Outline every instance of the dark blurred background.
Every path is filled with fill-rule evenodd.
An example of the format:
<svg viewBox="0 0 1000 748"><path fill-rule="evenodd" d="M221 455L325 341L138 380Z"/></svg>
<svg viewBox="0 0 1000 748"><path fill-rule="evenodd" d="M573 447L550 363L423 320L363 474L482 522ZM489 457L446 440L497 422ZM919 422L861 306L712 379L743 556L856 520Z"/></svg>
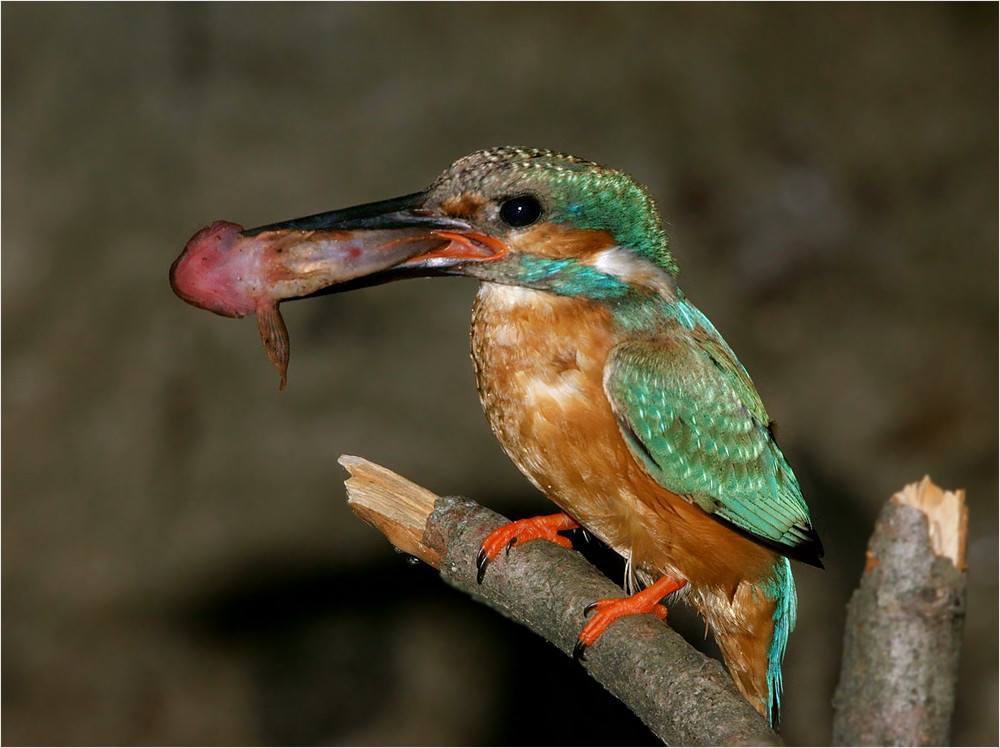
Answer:
<svg viewBox="0 0 1000 748"><path fill-rule="evenodd" d="M785 737L791 744L828 742L846 603L862 569L865 544L880 506L894 491L928 473L943 487L965 487L971 508L968 607L954 735L957 744L993 744L997 736L998 8L976 5L187 5L4 5L2 10L3 160L3 741L18 743L646 744L653 736L556 649L448 588L428 568L409 564L345 506L339 454L363 454L436 491L468 495L512 517L550 509L504 457L489 431L476 398L466 336L475 284L467 280L412 281L285 306L293 347L289 388L281 395L252 320L226 320L182 304L167 287L167 268L193 233L216 218L255 225L419 190L452 160L481 147L516 143L562 150L626 170L649 187L667 217L685 291L721 329L753 375L800 478L827 548L827 572L796 565L801 611L786 663ZM698 644L702 629L679 613L678 624Z"/></svg>

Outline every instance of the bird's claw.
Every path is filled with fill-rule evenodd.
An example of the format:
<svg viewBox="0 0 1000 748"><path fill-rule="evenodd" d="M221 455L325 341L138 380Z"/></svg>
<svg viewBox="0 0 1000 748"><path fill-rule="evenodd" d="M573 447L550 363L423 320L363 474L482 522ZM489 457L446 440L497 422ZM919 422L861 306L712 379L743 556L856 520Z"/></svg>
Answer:
<svg viewBox="0 0 1000 748"><path fill-rule="evenodd" d="M588 645L584 642L578 639L573 650L573 660L582 664L586 659L586 650Z"/></svg>
<svg viewBox="0 0 1000 748"><path fill-rule="evenodd" d="M490 563L490 559L485 549L486 548L480 548L476 558L477 574L477 584L482 584L487 567Z"/></svg>
<svg viewBox="0 0 1000 748"><path fill-rule="evenodd" d="M476 561L477 571L477 584L482 584L487 568L492 560L485 547L481 547L477 555ZM511 549L517 545L518 538L514 537L505 545L505 556L509 557Z"/></svg>
<svg viewBox="0 0 1000 748"><path fill-rule="evenodd" d="M558 534L559 532L579 528L577 522L564 513L520 520L508 524L490 533L483 541L476 559L477 573L477 583L482 584L488 565L499 556L502 550L509 557L511 549L522 543L537 539L544 539L567 548L573 548L569 539Z"/></svg>

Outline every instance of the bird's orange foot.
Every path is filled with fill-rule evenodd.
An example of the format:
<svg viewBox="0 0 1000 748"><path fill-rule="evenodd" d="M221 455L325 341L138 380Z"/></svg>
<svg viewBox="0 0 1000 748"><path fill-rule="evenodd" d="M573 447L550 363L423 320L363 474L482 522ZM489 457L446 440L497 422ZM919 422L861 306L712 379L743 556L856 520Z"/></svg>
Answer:
<svg viewBox="0 0 1000 748"><path fill-rule="evenodd" d="M579 524L565 513L551 515L541 516L514 521L490 533L483 541L477 557L477 582L481 584L488 565L498 557L501 551L509 552L511 548L536 539L543 539L571 549L573 543L567 538L557 533L578 528Z"/></svg>
<svg viewBox="0 0 1000 748"><path fill-rule="evenodd" d="M682 588L687 582L668 576L663 576L651 586L629 597L622 598L602 599L588 605L584 611L585 615L595 611L595 616L589 620L580 633L573 652L574 660L581 661L585 659L585 650L597 641L611 623L625 616L648 613L652 613L662 620L667 618L667 608L659 602L666 596Z"/></svg>

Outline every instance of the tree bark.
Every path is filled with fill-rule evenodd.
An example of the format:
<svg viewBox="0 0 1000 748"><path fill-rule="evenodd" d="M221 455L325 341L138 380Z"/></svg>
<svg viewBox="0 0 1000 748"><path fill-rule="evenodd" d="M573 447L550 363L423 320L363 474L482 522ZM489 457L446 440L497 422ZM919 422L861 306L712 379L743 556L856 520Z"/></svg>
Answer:
<svg viewBox="0 0 1000 748"><path fill-rule="evenodd" d="M485 535L509 521L463 497L440 497L363 458L344 456L340 461L353 475L346 483L352 510L385 534L395 546L439 569L444 581L535 631L570 656L584 622L583 608L597 599L621 596L623 591L587 562L580 554L547 542L529 542L489 566L482 585L476 584L476 557ZM631 616L616 623L587 652L584 668L640 718L665 744L692 745L782 745L779 737L739 693L722 664L699 653L653 615Z"/></svg>
<svg viewBox="0 0 1000 748"><path fill-rule="evenodd" d="M865 571L848 607L842 670L835 698L834 745L947 745L949 741L965 607L965 547L968 521L963 492L944 492L927 478L895 495L884 507L869 544Z"/></svg>

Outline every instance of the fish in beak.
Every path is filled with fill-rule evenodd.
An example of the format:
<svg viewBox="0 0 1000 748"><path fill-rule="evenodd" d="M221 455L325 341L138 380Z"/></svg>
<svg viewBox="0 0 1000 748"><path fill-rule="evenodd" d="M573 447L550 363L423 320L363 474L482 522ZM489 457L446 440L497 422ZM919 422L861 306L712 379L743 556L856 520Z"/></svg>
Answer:
<svg viewBox="0 0 1000 748"><path fill-rule="evenodd" d="M425 207L425 192L244 230L235 223L218 221L194 234L170 269L170 286L180 298L195 306L236 319L255 312L263 346L281 376L280 389L286 387L290 340L279 310L279 302L336 290L335 285L360 279L385 280L396 274L404 276L450 273L464 263L494 260L507 253L503 242L475 230L470 224Z"/></svg>

